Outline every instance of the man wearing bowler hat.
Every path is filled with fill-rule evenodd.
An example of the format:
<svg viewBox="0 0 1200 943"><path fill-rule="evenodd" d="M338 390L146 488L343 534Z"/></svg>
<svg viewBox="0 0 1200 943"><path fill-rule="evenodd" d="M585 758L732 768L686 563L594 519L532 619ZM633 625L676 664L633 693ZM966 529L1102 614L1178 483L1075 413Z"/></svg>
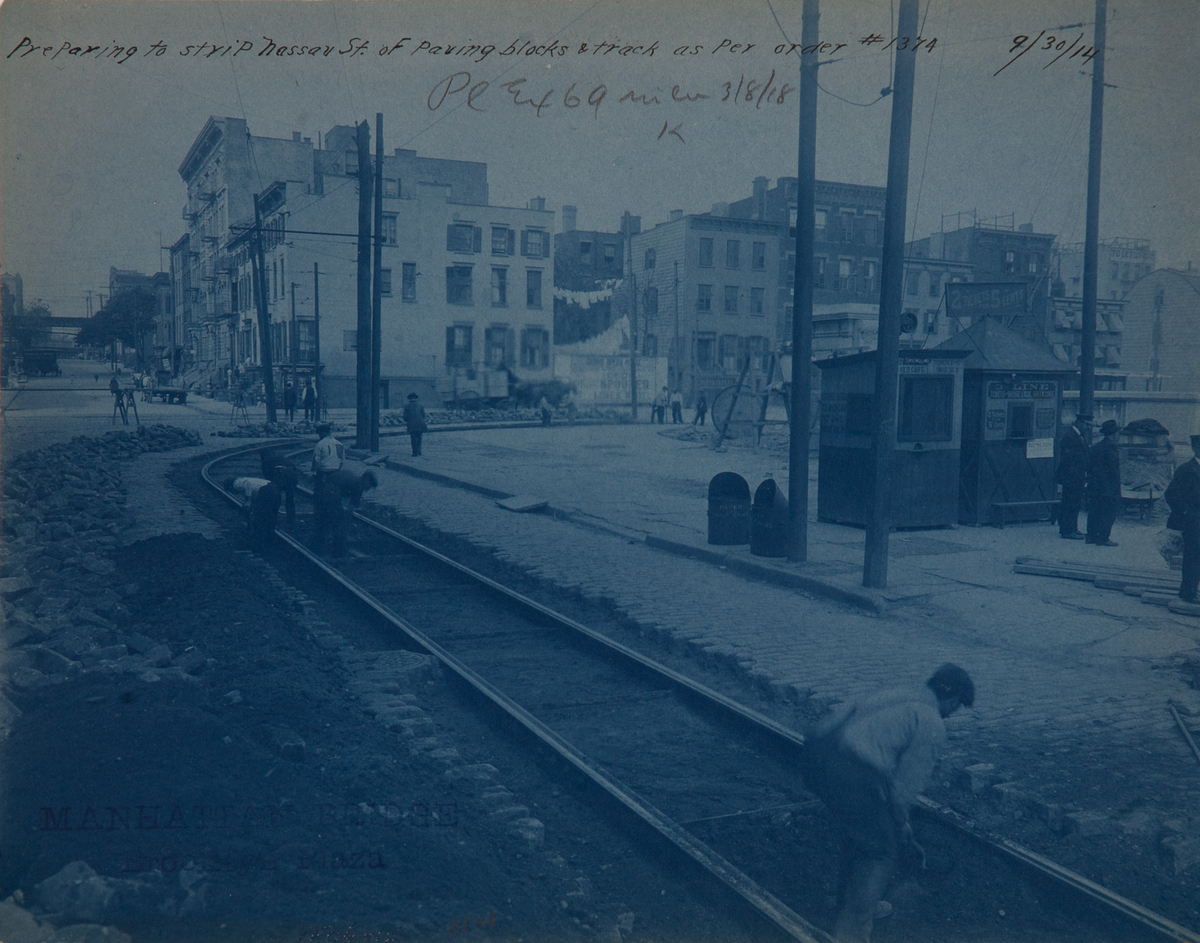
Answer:
<svg viewBox="0 0 1200 943"><path fill-rule="evenodd" d="M1083 536L1078 529L1078 514L1081 507L1087 478L1088 460L1088 447L1084 436L1091 425L1091 415L1078 414L1073 422L1058 439L1058 454L1059 462L1055 472L1055 481L1062 486L1061 500L1058 510L1060 537L1064 539L1081 540Z"/></svg>
<svg viewBox="0 0 1200 943"><path fill-rule="evenodd" d="M1087 543L1100 546L1114 547L1118 544L1110 539L1111 530L1120 505L1120 487L1121 483L1119 449L1116 442L1120 427L1116 421L1110 419L1104 422L1100 429L1102 440L1091 448L1088 454L1088 481L1087 488L1088 506Z"/></svg>

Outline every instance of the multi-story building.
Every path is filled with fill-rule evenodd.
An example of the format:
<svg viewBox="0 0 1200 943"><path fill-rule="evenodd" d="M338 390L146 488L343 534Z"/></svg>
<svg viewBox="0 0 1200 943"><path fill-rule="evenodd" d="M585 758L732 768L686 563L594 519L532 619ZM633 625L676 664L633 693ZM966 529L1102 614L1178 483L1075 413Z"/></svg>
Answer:
<svg viewBox="0 0 1200 943"><path fill-rule="evenodd" d="M973 268L973 282L999 284L1021 283L1026 286L1024 314L1012 317L1007 325L1029 339L1046 346L1049 333L1050 258L1055 238L1053 234L1035 233L1031 224L1014 225L1012 216L989 221L980 219L972 213L969 224L951 231L942 231L907 245L906 255L914 259L945 260L969 263ZM906 294L912 289L906 286Z"/></svg>
<svg viewBox="0 0 1200 943"><path fill-rule="evenodd" d="M144 291L153 296L155 301L154 322L152 330L140 346L140 352L149 359L153 359L155 368L170 369L161 362L171 363L176 344L175 335L175 310L171 275L165 271L149 275L131 270L122 270L110 266L109 281L109 302L124 291Z"/></svg>
<svg viewBox="0 0 1200 943"><path fill-rule="evenodd" d="M602 333L610 327L615 316L612 305L613 290L624 276L626 245L624 233L577 229L577 207L565 204L561 210L562 231L554 236L554 341L556 345L577 343Z"/></svg>
<svg viewBox="0 0 1200 943"><path fill-rule="evenodd" d="M554 214L537 197L524 209L457 201L453 186L442 182L398 179L394 188L385 183L389 169L385 160L381 281L381 405L396 409L410 389L451 394L466 389L480 372L509 370L524 380L551 376L552 287ZM317 234L355 232L359 201L355 186L325 187L324 194L309 193L301 185L281 182L268 190L260 201L264 233L264 272L275 364L309 373L316 359L319 334L323 394L330 407L354 403L357 362L356 253L352 239ZM228 245L240 324L236 345L238 356L258 357L250 237L245 230ZM320 324L314 319L319 296Z"/></svg>
<svg viewBox="0 0 1200 943"><path fill-rule="evenodd" d="M1098 243L1097 299L1116 300L1122 299L1136 281L1155 270L1155 252L1151 249L1149 240L1115 237ZM1084 243L1058 245L1053 258L1054 278L1062 283L1062 294L1066 297L1081 297L1083 293L1082 283L1084 258Z"/></svg>
<svg viewBox="0 0 1200 943"><path fill-rule="evenodd" d="M222 387L240 373L253 372L262 359L251 256L256 194L264 227L266 304L273 321L273 340L285 353L272 356L273 363L312 369L304 358L317 356L311 328L313 261L319 266L322 320L356 309L355 279L338 281L345 264L354 265L359 161L355 127L336 126L314 147L312 140L294 131L290 140L253 136L242 119L211 117L178 169L189 190L183 213L189 229L171 248L173 294L176 301L175 332L191 382L213 381ZM450 253L450 237L422 213L415 213L414 205L427 206L422 187L439 192L442 206L454 204L460 216L486 215L463 207L488 207L487 167L483 163L420 157L413 150L397 149L384 157L385 257L407 239L413 267L395 267L397 277L406 279L400 292L387 293L399 303L418 278L417 263L432 258L414 246L427 243L431 252L443 237ZM447 358L424 337L422 351L429 365L458 366L486 348L482 339L457 332L454 353ZM471 286L484 274L460 263L449 277L461 285L454 297L476 296ZM539 214L547 245L539 248L549 297L552 253L549 246L550 226ZM292 236L298 224L288 218L303 211L307 230L347 236ZM344 357L329 363L331 383L326 396L337 393ZM342 336L322 335L321 360L342 346ZM295 299L297 327L292 331L293 282L304 295ZM436 271L427 265L423 276L432 279ZM499 293L505 296L508 287L501 281ZM303 243L305 253L291 251ZM492 272L484 277L504 279Z"/></svg>
<svg viewBox="0 0 1200 943"><path fill-rule="evenodd" d="M760 379L778 345L779 224L762 220L740 219L725 215L721 205L714 214L686 215L674 210L670 220L632 237L631 286L636 288L640 353L646 356L668 355L671 384L690 399L703 389L711 397L737 378L744 362L748 359L755 379Z"/></svg>

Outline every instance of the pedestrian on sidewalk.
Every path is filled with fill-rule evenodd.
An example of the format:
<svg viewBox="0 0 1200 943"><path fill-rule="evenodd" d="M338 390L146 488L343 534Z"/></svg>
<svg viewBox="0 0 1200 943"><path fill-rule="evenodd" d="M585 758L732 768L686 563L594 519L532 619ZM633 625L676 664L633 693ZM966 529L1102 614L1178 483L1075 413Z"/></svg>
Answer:
<svg viewBox="0 0 1200 943"><path fill-rule="evenodd" d="M412 456L417 457L422 456L422 438L428 427L425 411L419 400L418 394L414 392L408 394L407 401L402 414L410 437Z"/></svg>
<svg viewBox="0 0 1200 943"><path fill-rule="evenodd" d="M677 389L671 395L670 402L672 413L672 420L673 424L682 424L682 406L683 404L681 392Z"/></svg>
<svg viewBox="0 0 1200 943"><path fill-rule="evenodd" d="M551 425L553 412L551 405L545 395L540 398L539 407L541 422L542 426L547 427Z"/></svg>
<svg viewBox="0 0 1200 943"><path fill-rule="evenodd" d="M345 553L347 537L354 509L358 506L364 493L377 487L378 479L372 470L357 474L347 469L342 469L327 476L319 493L314 496L314 534L313 549L320 554L328 548L331 556L341 556Z"/></svg>
<svg viewBox="0 0 1200 943"><path fill-rule="evenodd" d="M315 476L314 498L321 488L325 479L328 475L341 469L345 456L344 447L332 434L332 426L328 423L320 423L316 429L319 439L314 449L311 466Z"/></svg>
<svg viewBox="0 0 1200 943"><path fill-rule="evenodd" d="M1119 450L1116 441L1121 426L1111 419L1104 422L1100 429L1103 439L1091 448L1088 455L1088 477L1087 490L1088 504L1087 543L1108 547L1115 547L1119 545L1110 539L1111 531L1119 509L1121 479Z"/></svg>
<svg viewBox="0 0 1200 943"><path fill-rule="evenodd" d="M285 387L283 395L283 406L289 422L294 422L296 403L296 391L291 382L288 382Z"/></svg>
<svg viewBox="0 0 1200 943"><path fill-rule="evenodd" d="M665 411L668 400L667 386L663 386L653 399L652 410L652 423L665 424Z"/></svg>
<svg viewBox="0 0 1200 943"><path fill-rule="evenodd" d="M704 426L708 405L706 395L702 390L698 396L695 405L695 416L693 421L693 425Z"/></svg>
<svg viewBox="0 0 1200 943"><path fill-rule="evenodd" d="M1166 527L1181 532L1183 548L1182 573L1179 595L1185 602L1198 603L1198 589L1200 585L1200 425L1189 438L1194 457L1176 470L1164 496L1171 512Z"/></svg>
<svg viewBox="0 0 1200 943"><path fill-rule="evenodd" d="M822 800L839 824L842 835L842 865L839 889L839 911L834 934L841 943L868 943L875 920L891 913L891 905L882 898L902 857L907 867L924 868L925 851L914 839L908 813L928 781L945 738L944 720L962 705L973 706L975 686L966 671L951 663L942 665L920 689L883 690L843 705L806 735L800 766L806 787Z"/></svg>
<svg viewBox="0 0 1200 943"><path fill-rule="evenodd" d="M302 397L302 404L304 411L304 420L310 422L315 420L316 394L311 379L306 381Z"/></svg>
<svg viewBox="0 0 1200 943"><path fill-rule="evenodd" d="M1055 472L1055 481L1062 487L1061 498L1057 513L1060 535L1063 539L1081 540L1083 536L1078 529L1078 514L1081 507L1087 478L1088 452L1085 436L1091 424L1091 415L1077 414L1073 424L1065 429L1058 441L1058 465Z"/></svg>

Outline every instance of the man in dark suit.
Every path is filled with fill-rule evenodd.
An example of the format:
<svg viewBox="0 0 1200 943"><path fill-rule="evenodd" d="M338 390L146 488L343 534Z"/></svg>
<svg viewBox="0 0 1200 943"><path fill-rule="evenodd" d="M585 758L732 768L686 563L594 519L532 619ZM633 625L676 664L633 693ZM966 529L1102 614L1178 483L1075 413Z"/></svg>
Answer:
<svg viewBox="0 0 1200 943"><path fill-rule="evenodd" d="M1200 602L1197 595L1200 584L1200 431L1190 437L1193 458L1177 469L1164 496L1171 510L1167 526L1181 531L1183 546L1182 574L1179 595L1184 601L1192 603Z"/></svg>
<svg viewBox="0 0 1200 943"><path fill-rule="evenodd" d="M1087 478L1088 452L1085 436L1091 424L1091 416L1079 414L1058 440L1058 453L1059 461L1055 474L1055 481L1062 486L1061 500L1058 510L1058 519L1061 538L1075 540L1084 539L1078 528L1078 514L1081 507Z"/></svg>
<svg viewBox="0 0 1200 943"><path fill-rule="evenodd" d="M1099 546L1114 547L1118 544L1110 539L1111 530L1120 506L1120 487L1121 483L1119 450L1116 440L1121 427L1115 420L1106 420L1101 427L1102 441L1091 447L1088 456L1088 480L1087 487L1088 507L1087 542Z"/></svg>

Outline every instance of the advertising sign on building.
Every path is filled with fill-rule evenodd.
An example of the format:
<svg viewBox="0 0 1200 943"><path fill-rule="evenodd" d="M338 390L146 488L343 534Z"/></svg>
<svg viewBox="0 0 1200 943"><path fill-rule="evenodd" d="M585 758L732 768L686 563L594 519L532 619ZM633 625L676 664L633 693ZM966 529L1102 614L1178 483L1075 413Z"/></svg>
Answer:
<svg viewBox="0 0 1200 943"><path fill-rule="evenodd" d="M630 406L630 362L628 356L612 355L557 354L555 358L555 374L557 378L574 385L576 389L575 400L580 405L609 406ZM648 405L659 390L669 382L668 359L664 357L639 357L636 365L639 405Z"/></svg>
<svg viewBox="0 0 1200 943"><path fill-rule="evenodd" d="M986 316L997 318L1004 322L1009 322L1026 314L1028 286L1024 283L951 283L946 285L946 301L947 311L950 316L964 319L964 324L974 323L978 318Z"/></svg>

